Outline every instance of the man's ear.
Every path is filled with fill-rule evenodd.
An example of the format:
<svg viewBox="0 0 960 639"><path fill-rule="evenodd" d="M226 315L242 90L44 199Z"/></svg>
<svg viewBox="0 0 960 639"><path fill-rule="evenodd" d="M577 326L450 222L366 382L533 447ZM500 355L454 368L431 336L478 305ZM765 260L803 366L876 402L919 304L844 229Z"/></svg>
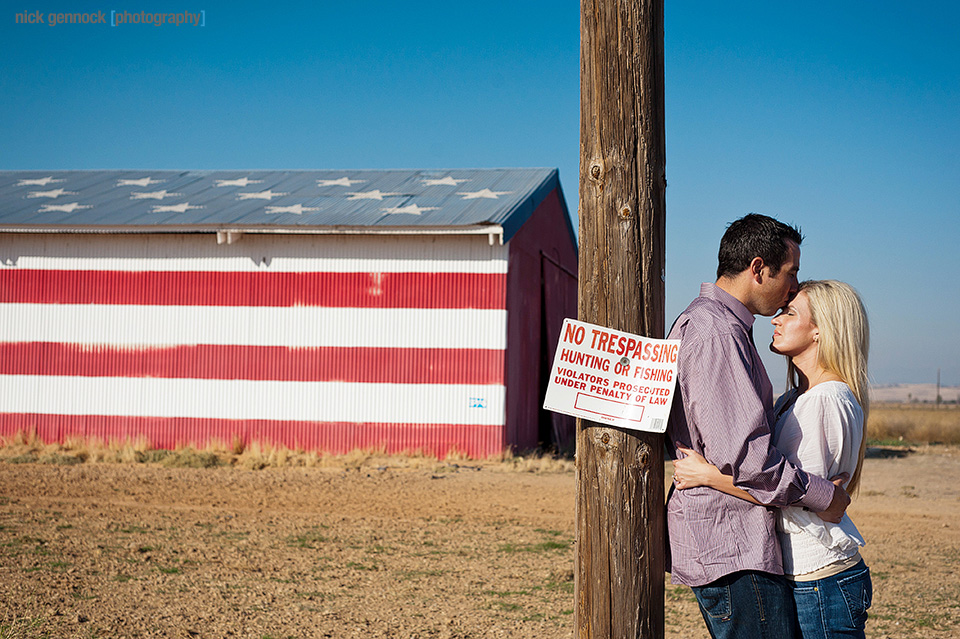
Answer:
<svg viewBox="0 0 960 639"><path fill-rule="evenodd" d="M754 257L750 264L750 268L751 276L757 283L762 283L762 270L764 266L764 262L762 257Z"/></svg>

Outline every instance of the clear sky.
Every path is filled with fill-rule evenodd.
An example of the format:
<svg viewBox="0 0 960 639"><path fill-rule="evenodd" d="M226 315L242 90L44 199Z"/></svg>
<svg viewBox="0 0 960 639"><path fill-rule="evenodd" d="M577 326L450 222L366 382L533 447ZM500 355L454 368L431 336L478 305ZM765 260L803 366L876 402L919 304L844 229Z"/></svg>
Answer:
<svg viewBox="0 0 960 639"><path fill-rule="evenodd" d="M570 212L577 210L579 147L579 3L563 0L515 2L220 2L196 1L38 2L0 6L0 169L264 169L558 167ZM871 374L876 384L934 382L940 367L943 385L960 385L960 122L960 7L954 2L720 3L666 0L667 324L715 273L718 240L728 222L749 212L763 212L803 227L802 278L842 278L860 289L872 321ZM94 24L49 26L51 12L100 13L109 21L114 14L202 13L203 25ZM783 362L771 355L766 362L776 389L782 388ZM757 340L762 352L771 332L767 319L758 319ZM22 11L43 16L43 24L17 24Z"/></svg>

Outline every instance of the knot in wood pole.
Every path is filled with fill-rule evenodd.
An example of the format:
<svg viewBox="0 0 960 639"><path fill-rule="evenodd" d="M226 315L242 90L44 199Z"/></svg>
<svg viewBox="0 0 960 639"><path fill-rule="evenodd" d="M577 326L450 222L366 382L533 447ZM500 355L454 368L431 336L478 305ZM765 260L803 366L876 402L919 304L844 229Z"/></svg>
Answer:
<svg viewBox="0 0 960 639"><path fill-rule="evenodd" d="M650 447L646 442L641 442L636 451L636 457L638 465L642 468L646 469L650 461Z"/></svg>

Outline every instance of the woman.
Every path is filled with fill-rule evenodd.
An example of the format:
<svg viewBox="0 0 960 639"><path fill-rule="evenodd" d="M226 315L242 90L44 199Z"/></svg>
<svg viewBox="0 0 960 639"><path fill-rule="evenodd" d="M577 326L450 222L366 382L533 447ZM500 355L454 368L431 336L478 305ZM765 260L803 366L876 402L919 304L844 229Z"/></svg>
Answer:
<svg viewBox="0 0 960 639"><path fill-rule="evenodd" d="M854 289L843 282L827 280L801 282L797 296L771 321L775 328L770 349L788 357L788 381L790 388L776 403L773 444L793 463L809 473L828 479L847 473L850 478L845 488L852 494L858 489L865 449L864 426L868 409L867 357L869 342L868 322L862 302ZM778 535L782 545L784 571L792 587L798 615L798 635L806 639L841 637L864 637L865 623L872 596L871 576L858 551L865 542L846 514L840 524L826 523L815 514L795 506L779 510ZM675 482L679 490L705 485L759 504L695 451L679 448L688 457L675 461Z"/></svg>

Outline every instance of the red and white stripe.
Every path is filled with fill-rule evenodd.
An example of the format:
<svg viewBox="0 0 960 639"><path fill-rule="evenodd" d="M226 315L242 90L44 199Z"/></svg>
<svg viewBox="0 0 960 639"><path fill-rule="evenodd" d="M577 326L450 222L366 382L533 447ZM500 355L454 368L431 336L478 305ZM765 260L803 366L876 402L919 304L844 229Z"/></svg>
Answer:
<svg viewBox="0 0 960 639"><path fill-rule="evenodd" d="M45 439L62 439L73 434L106 438L146 436L157 446L231 439L266 439L289 446L340 452L353 448L383 446L389 450L422 449L439 455L454 447L475 456L499 452L504 445L507 251L504 246L490 246L485 236L410 236L404 237L247 235L235 244L220 245L209 235L40 235L0 237L0 373L0 433L34 429Z"/></svg>

